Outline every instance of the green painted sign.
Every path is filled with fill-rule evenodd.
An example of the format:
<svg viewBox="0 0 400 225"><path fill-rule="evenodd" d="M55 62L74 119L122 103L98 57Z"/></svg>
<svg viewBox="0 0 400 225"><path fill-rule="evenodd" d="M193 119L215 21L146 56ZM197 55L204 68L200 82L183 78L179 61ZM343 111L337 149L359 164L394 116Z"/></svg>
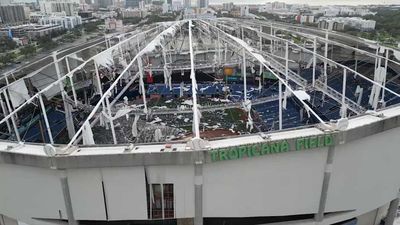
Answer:
<svg viewBox="0 0 400 225"><path fill-rule="evenodd" d="M249 158L272 154L282 153L286 152L295 151L307 150L326 147L334 145L334 140L332 135L328 134L328 135L315 136L311 137L295 139L291 146L287 140L282 140L274 142L267 142L245 145L216 149L210 151L210 154L212 162L218 161L233 160L245 158Z"/></svg>

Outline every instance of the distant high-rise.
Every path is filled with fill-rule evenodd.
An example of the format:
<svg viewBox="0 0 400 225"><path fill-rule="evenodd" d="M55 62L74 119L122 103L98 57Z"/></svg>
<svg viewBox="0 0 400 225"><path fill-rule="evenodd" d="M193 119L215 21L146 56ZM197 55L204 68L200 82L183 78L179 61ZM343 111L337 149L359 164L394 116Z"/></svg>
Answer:
<svg viewBox="0 0 400 225"><path fill-rule="evenodd" d="M200 8L208 8L208 0L198 0L197 6Z"/></svg>
<svg viewBox="0 0 400 225"><path fill-rule="evenodd" d="M125 6L125 1L123 0L113 0L113 6L117 8L124 8Z"/></svg>
<svg viewBox="0 0 400 225"><path fill-rule="evenodd" d="M125 3L125 8L139 8L139 2L142 0L126 0Z"/></svg>
<svg viewBox="0 0 400 225"><path fill-rule="evenodd" d="M64 12L68 16L77 15L79 4L74 0L41 0L39 1L40 11L45 14L59 13Z"/></svg>
<svg viewBox="0 0 400 225"><path fill-rule="evenodd" d="M229 12L232 10L233 10L234 6L234 3L230 2L232 3L223 3L223 9Z"/></svg>
<svg viewBox="0 0 400 225"><path fill-rule="evenodd" d="M3 5L8 5L12 3L12 0L0 0L0 6Z"/></svg>
<svg viewBox="0 0 400 225"><path fill-rule="evenodd" d="M192 7L191 0L184 0L184 6L185 8L189 8Z"/></svg>
<svg viewBox="0 0 400 225"><path fill-rule="evenodd" d="M24 6L20 5L4 5L0 6L0 23L7 24L15 24L24 22L27 18L25 13Z"/></svg>
<svg viewBox="0 0 400 225"><path fill-rule="evenodd" d="M95 0L95 5L99 8L106 8L113 5L113 1L111 0Z"/></svg>

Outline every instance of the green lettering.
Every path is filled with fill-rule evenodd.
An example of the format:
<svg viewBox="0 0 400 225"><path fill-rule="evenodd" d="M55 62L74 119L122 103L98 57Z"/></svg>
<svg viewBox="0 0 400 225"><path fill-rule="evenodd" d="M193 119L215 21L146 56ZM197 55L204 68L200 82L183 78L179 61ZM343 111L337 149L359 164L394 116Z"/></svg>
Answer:
<svg viewBox="0 0 400 225"><path fill-rule="evenodd" d="M260 145L256 144L254 146L253 144L251 151L252 151L252 155L255 156L260 156L259 146Z"/></svg>
<svg viewBox="0 0 400 225"><path fill-rule="evenodd" d="M304 149L309 149L309 138L304 138Z"/></svg>
<svg viewBox="0 0 400 225"><path fill-rule="evenodd" d="M318 147L324 147L324 143L325 145L324 141L324 137L322 136L318 136Z"/></svg>
<svg viewBox="0 0 400 225"><path fill-rule="evenodd" d="M270 154L270 147L268 143L263 143L261 150L261 155Z"/></svg>
<svg viewBox="0 0 400 225"><path fill-rule="evenodd" d="M300 138L296 140L296 150L298 151L302 149L303 147L304 149L304 138Z"/></svg>
<svg viewBox="0 0 400 225"><path fill-rule="evenodd" d="M243 158L244 155L247 154L247 150L246 146L242 146L238 147L239 149L239 158Z"/></svg>
<svg viewBox="0 0 400 225"><path fill-rule="evenodd" d="M231 148L228 153L228 156L230 160L237 159L238 159L239 154L236 148Z"/></svg>
<svg viewBox="0 0 400 225"><path fill-rule="evenodd" d="M214 150L216 151L211 151L211 160L214 161L218 161L218 153L219 155L218 150Z"/></svg>
<svg viewBox="0 0 400 225"><path fill-rule="evenodd" d="M281 152L288 152L290 149L289 143L285 140L281 142Z"/></svg>
<svg viewBox="0 0 400 225"><path fill-rule="evenodd" d="M330 146L334 144L333 137L330 135L326 135L325 138L325 146Z"/></svg>
<svg viewBox="0 0 400 225"><path fill-rule="evenodd" d="M271 153L279 153L280 151L280 147L279 143L275 142L276 143L272 143L271 146Z"/></svg>
<svg viewBox="0 0 400 225"><path fill-rule="evenodd" d="M247 158L248 156L249 158L253 156L251 153L251 147L253 146L249 145L246 145Z"/></svg>
<svg viewBox="0 0 400 225"><path fill-rule="evenodd" d="M221 161L228 160L227 155L227 150L220 150L219 153L219 158Z"/></svg>
<svg viewBox="0 0 400 225"><path fill-rule="evenodd" d="M317 141L318 143L317 137L311 137L309 141L309 147L312 148L316 148L317 146Z"/></svg>

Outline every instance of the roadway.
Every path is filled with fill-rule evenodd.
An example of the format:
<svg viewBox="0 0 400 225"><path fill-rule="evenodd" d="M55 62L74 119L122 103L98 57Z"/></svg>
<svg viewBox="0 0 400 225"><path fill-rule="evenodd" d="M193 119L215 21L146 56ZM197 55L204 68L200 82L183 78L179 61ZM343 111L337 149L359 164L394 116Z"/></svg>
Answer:
<svg viewBox="0 0 400 225"><path fill-rule="evenodd" d="M37 54L23 63L23 64L18 67L4 70L0 71L1 77L8 73L12 73L16 79L25 76L30 73L39 69L53 62L52 55L51 55L53 51L58 51L58 59L64 56L80 50L87 47L104 41L104 37L100 37L90 41L86 41L86 36L79 39L73 44L68 46L69 47L61 46L59 47L51 51L47 51ZM5 80L0 80L0 85L5 85Z"/></svg>

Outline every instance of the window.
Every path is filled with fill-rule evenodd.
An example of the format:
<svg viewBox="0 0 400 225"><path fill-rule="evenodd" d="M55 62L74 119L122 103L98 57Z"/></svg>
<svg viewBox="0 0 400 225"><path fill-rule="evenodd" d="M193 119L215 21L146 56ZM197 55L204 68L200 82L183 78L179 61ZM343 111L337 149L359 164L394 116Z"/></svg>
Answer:
<svg viewBox="0 0 400 225"><path fill-rule="evenodd" d="M152 208L152 218L155 219L162 219L162 196L161 185L159 184L152 184L153 195Z"/></svg>
<svg viewBox="0 0 400 225"><path fill-rule="evenodd" d="M147 190L148 213L149 219L161 219L174 218L174 191L173 184L149 184Z"/></svg>
<svg viewBox="0 0 400 225"><path fill-rule="evenodd" d="M173 184L163 184L164 200L164 218L174 218L174 199Z"/></svg>

